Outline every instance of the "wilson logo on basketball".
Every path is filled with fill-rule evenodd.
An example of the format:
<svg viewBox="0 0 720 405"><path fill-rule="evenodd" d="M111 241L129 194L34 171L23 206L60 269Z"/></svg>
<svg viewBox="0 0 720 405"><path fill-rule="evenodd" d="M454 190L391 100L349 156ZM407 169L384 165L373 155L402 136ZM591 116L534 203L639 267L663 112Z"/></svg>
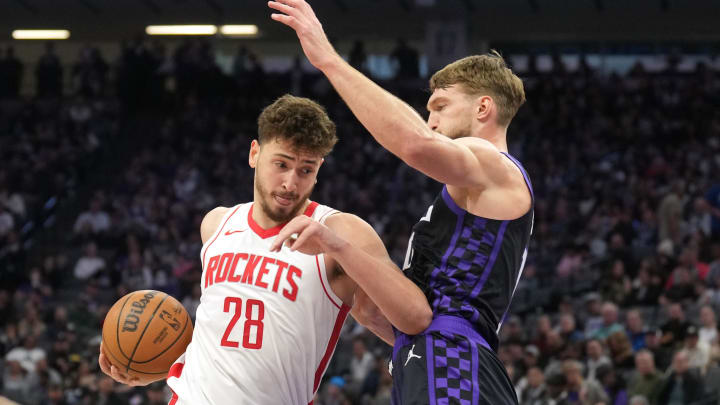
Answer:
<svg viewBox="0 0 720 405"><path fill-rule="evenodd" d="M139 319L139 315L143 313L147 305L155 296L155 292L148 292L139 300L131 302L131 307L128 313L125 317L123 325L122 332L134 332L137 330Z"/></svg>

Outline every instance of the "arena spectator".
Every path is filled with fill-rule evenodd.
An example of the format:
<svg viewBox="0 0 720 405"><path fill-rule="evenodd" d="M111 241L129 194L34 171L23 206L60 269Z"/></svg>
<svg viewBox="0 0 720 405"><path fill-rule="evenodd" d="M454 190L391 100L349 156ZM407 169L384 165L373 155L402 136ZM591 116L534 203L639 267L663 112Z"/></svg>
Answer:
<svg viewBox="0 0 720 405"><path fill-rule="evenodd" d="M671 373L664 379L658 398L658 405L687 405L702 398L703 392L702 381L690 368L688 355L686 351L680 350L673 357Z"/></svg>
<svg viewBox="0 0 720 405"><path fill-rule="evenodd" d="M606 340L613 366L619 371L625 372L632 368L634 364L633 355L633 349L628 335L623 331L618 331L611 334Z"/></svg>
<svg viewBox="0 0 720 405"><path fill-rule="evenodd" d="M17 362L28 374L33 375L36 371L37 363L47 357L44 349L37 346L37 339L33 334L29 334L24 338L22 346L16 347L8 352L5 357L5 360L9 362Z"/></svg>
<svg viewBox="0 0 720 405"><path fill-rule="evenodd" d="M590 337L598 339L605 339L615 332L624 332L624 327L618 321L618 306L611 302L605 302L602 307L602 324L599 329L594 332Z"/></svg>
<svg viewBox="0 0 720 405"><path fill-rule="evenodd" d="M97 245L93 242L89 242L86 247L84 255L78 259L74 269L74 275L79 280L86 280L97 274L101 269L105 268L106 264L105 259L99 256L97 252Z"/></svg>
<svg viewBox="0 0 720 405"><path fill-rule="evenodd" d="M84 234L90 233L93 234L99 234L108 231L110 228L111 223L109 214L101 209L101 201L94 199L90 205L90 209L80 214L77 219L74 226L74 232Z"/></svg>
<svg viewBox="0 0 720 405"><path fill-rule="evenodd" d="M583 378L582 369L582 363L572 360L566 360L563 364L563 372L567 381L567 404L578 404L583 405L596 404L600 402L608 403L609 399L603 388L596 380Z"/></svg>
<svg viewBox="0 0 720 405"><path fill-rule="evenodd" d="M48 41L45 45L45 52L40 58L37 63L35 71L36 79L36 93L38 97L58 97L62 95L63 82L62 78L63 72L63 68L58 57L55 52L55 47L53 41Z"/></svg>
<svg viewBox="0 0 720 405"><path fill-rule="evenodd" d="M358 337L353 340L353 355L350 364L350 382L352 386L346 388L354 393L358 393L367 376L375 367L376 362L374 356L367 350L364 338Z"/></svg>
<svg viewBox="0 0 720 405"><path fill-rule="evenodd" d="M691 325L686 320L685 313L681 304L677 303L671 303L668 308L668 313L669 319L662 327L663 334L661 340L662 345L665 347L674 347L684 342L685 337L688 329Z"/></svg>
<svg viewBox="0 0 720 405"><path fill-rule="evenodd" d="M625 385L625 381L617 376L617 373L612 365L603 365L597 369L597 378L605 391L609 399L609 404L614 405L628 405L628 394Z"/></svg>
<svg viewBox="0 0 720 405"><path fill-rule="evenodd" d="M715 312L712 307L705 305L700 309L700 318L701 326L698 331L700 342L703 342L708 345L717 344L718 336L717 324Z"/></svg>
<svg viewBox="0 0 720 405"><path fill-rule="evenodd" d="M710 359L710 345L702 341L700 341L697 327L693 325L688 327L685 338L684 349L687 354L689 366L691 369L695 369L704 374L709 363Z"/></svg>
<svg viewBox="0 0 720 405"><path fill-rule="evenodd" d="M519 382L516 388L519 404L524 405L541 405L545 404L547 394L546 390L544 374L538 367L532 367L527 372L527 376Z"/></svg>
<svg viewBox="0 0 720 405"><path fill-rule="evenodd" d="M685 182L681 180L676 180L672 185L672 187L662 199L658 208L658 214L659 226L658 235L660 241L669 240L675 243L678 243L682 234L683 218L682 218L685 201Z"/></svg>
<svg viewBox="0 0 720 405"><path fill-rule="evenodd" d="M645 350L640 350L635 356L635 370L630 380L628 387L628 394L630 397L641 396L647 400L651 404L656 404L662 382L662 377L655 367L654 358L652 352Z"/></svg>
<svg viewBox="0 0 720 405"><path fill-rule="evenodd" d="M397 42L395 47L390 55L391 59L397 64L397 68L395 76L398 79L411 79L419 77L419 56L417 50L407 44L406 40L401 38Z"/></svg>
<svg viewBox="0 0 720 405"><path fill-rule="evenodd" d="M645 336L647 331L643 321L641 312L637 309L631 309L626 314L626 331L631 342L633 351L637 352L645 347Z"/></svg>
<svg viewBox="0 0 720 405"><path fill-rule="evenodd" d="M611 359L606 355L603 343L597 339L591 339L586 342L586 364L587 368L586 377L589 379L596 379L596 370L601 366L605 364L612 364Z"/></svg>

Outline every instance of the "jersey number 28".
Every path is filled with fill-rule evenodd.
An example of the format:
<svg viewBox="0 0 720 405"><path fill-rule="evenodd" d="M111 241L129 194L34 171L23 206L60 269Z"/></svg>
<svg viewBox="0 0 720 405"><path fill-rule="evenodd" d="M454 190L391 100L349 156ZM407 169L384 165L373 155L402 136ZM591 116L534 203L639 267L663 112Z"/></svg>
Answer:
<svg viewBox="0 0 720 405"><path fill-rule="evenodd" d="M263 322L264 316L264 302L254 299L247 299L245 307L245 319L243 330L243 338L242 347L249 349L260 349L262 346L263 332L264 326ZM227 327L221 341L221 346L235 348L239 348L239 342L228 339L231 332L235 325L241 317L242 313L242 299L238 297L226 297L224 303L224 312L230 312L230 306L234 303L234 314ZM256 327L256 337L254 342L250 342L252 327ZM257 307L257 319L252 319L254 307Z"/></svg>

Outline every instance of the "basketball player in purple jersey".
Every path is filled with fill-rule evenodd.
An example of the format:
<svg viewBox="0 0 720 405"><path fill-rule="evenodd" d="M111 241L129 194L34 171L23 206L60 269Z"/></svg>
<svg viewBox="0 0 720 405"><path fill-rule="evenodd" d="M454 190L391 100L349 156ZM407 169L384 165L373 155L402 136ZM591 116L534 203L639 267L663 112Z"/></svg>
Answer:
<svg viewBox="0 0 720 405"><path fill-rule="evenodd" d="M411 166L445 185L427 212L414 227L404 267L405 274L423 290L433 310L433 321L423 333L411 336L396 330L392 363L394 404L518 404L512 384L496 354L499 331L524 266L533 223L533 195L530 181L522 165L508 153L506 134L510 122L525 99L523 84L497 53L462 58L435 73L430 80L431 96L428 102L429 118L427 123L408 105L384 90L348 64L334 50L309 4L303 0L269 1L269 7L277 11L271 18L294 29L309 61L324 73L358 119L380 144ZM316 225L297 217L284 231L300 233L297 242L314 239ZM369 274L354 266L345 270L351 278L362 279ZM365 291L372 300L378 292L366 287ZM308 228L312 235L303 236Z"/></svg>

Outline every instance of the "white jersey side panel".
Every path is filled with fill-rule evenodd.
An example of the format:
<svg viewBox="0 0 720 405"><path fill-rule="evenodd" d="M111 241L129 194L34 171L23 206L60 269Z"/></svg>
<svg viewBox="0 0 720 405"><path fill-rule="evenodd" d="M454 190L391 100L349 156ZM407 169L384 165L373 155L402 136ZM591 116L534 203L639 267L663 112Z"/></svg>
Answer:
<svg viewBox="0 0 720 405"><path fill-rule="evenodd" d="M252 202L231 208L212 237L208 240L201 251L203 273L201 302L198 307L192 340L185 353L173 366L166 381L175 394L172 405L194 404L233 405L245 404L309 404L335 348L341 327L350 309L332 292L327 278L323 256L310 256L284 248L279 252L270 252L269 247L280 228L264 230L251 219ZM312 202L305 214L322 221L336 210Z"/></svg>

